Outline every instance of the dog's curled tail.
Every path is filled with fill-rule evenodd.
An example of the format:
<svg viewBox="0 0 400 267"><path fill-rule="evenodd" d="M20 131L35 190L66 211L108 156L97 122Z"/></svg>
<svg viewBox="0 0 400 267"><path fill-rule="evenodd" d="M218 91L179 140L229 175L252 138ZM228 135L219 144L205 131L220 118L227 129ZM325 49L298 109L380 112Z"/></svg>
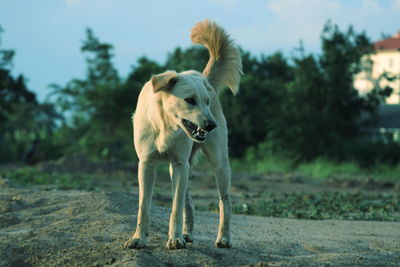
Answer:
<svg viewBox="0 0 400 267"><path fill-rule="evenodd" d="M239 49L235 46L233 41L225 31L225 30L214 22L208 20L204 20L196 24L192 29L191 38L192 42L196 44L201 44L208 48L210 56L209 60L203 72L203 73L207 78L210 84L218 91L222 89L227 85L235 96L239 89L240 76L242 74L242 63Z"/></svg>

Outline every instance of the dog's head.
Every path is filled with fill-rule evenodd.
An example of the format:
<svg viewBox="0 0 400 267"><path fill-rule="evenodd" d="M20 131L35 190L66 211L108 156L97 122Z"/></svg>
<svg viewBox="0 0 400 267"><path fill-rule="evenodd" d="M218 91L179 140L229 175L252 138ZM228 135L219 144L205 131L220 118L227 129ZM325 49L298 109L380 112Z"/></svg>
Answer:
<svg viewBox="0 0 400 267"><path fill-rule="evenodd" d="M168 71L161 74L153 76L151 80L154 93L159 95L160 105L169 118L182 128L189 137L196 142L202 143L206 141L208 133L217 127L214 117L210 111L211 99L210 95L212 88L205 78L199 73L194 71L190 71L178 74L173 71Z"/></svg>

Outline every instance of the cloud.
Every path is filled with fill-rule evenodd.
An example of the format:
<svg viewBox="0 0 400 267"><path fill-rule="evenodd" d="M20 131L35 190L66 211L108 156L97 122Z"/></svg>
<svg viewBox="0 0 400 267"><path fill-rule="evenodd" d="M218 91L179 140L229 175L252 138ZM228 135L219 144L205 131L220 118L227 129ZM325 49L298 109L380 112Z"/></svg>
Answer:
<svg viewBox="0 0 400 267"><path fill-rule="evenodd" d="M331 0L268 0L266 4L266 9L273 17L268 25L269 36L279 36L281 42L290 44L291 47L298 46L300 40L303 40L306 48L314 51L318 49L319 45L319 37L323 28L323 25L330 19L334 22L341 18L344 11L342 6L339 1Z"/></svg>
<svg viewBox="0 0 400 267"><path fill-rule="evenodd" d="M364 0L361 5L360 12L362 15L367 16L379 13L380 12L384 11L382 6L380 5L378 1L374 0Z"/></svg>
<svg viewBox="0 0 400 267"><path fill-rule="evenodd" d="M275 0L267 0L267 8L271 11L277 14L284 14L288 12L303 10L316 11L320 12L323 11L335 10L340 8L340 4L335 1L313 0Z"/></svg>
<svg viewBox="0 0 400 267"><path fill-rule="evenodd" d="M309 32L304 37L311 35L318 36L315 30L319 30L321 27L329 18L332 19L339 16L342 11L339 3L334 1L318 0L267 0L267 9L276 16L276 22L282 24L287 24L288 28L296 29L300 30L304 33Z"/></svg>
<svg viewBox="0 0 400 267"><path fill-rule="evenodd" d="M392 7L392 9L397 10L395 11L400 11L400 0L393 0Z"/></svg>

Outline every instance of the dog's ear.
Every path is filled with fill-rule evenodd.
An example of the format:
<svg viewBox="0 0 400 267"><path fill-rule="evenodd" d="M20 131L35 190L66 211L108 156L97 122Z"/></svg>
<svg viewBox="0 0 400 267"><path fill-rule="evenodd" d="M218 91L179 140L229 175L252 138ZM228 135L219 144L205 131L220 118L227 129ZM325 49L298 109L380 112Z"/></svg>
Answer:
<svg viewBox="0 0 400 267"><path fill-rule="evenodd" d="M174 71L166 71L166 72L156 75L152 76L151 81L153 88L154 93L155 93L161 90L168 90L172 89L177 82L178 80L177 73Z"/></svg>

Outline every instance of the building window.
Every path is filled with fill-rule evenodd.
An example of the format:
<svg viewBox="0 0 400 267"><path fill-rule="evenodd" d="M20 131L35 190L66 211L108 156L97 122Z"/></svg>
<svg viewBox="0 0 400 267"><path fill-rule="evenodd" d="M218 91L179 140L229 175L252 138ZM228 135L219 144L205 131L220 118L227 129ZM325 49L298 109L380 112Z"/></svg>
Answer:
<svg viewBox="0 0 400 267"><path fill-rule="evenodd" d="M392 68L393 66L393 58L390 58L389 61L389 68Z"/></svg>

